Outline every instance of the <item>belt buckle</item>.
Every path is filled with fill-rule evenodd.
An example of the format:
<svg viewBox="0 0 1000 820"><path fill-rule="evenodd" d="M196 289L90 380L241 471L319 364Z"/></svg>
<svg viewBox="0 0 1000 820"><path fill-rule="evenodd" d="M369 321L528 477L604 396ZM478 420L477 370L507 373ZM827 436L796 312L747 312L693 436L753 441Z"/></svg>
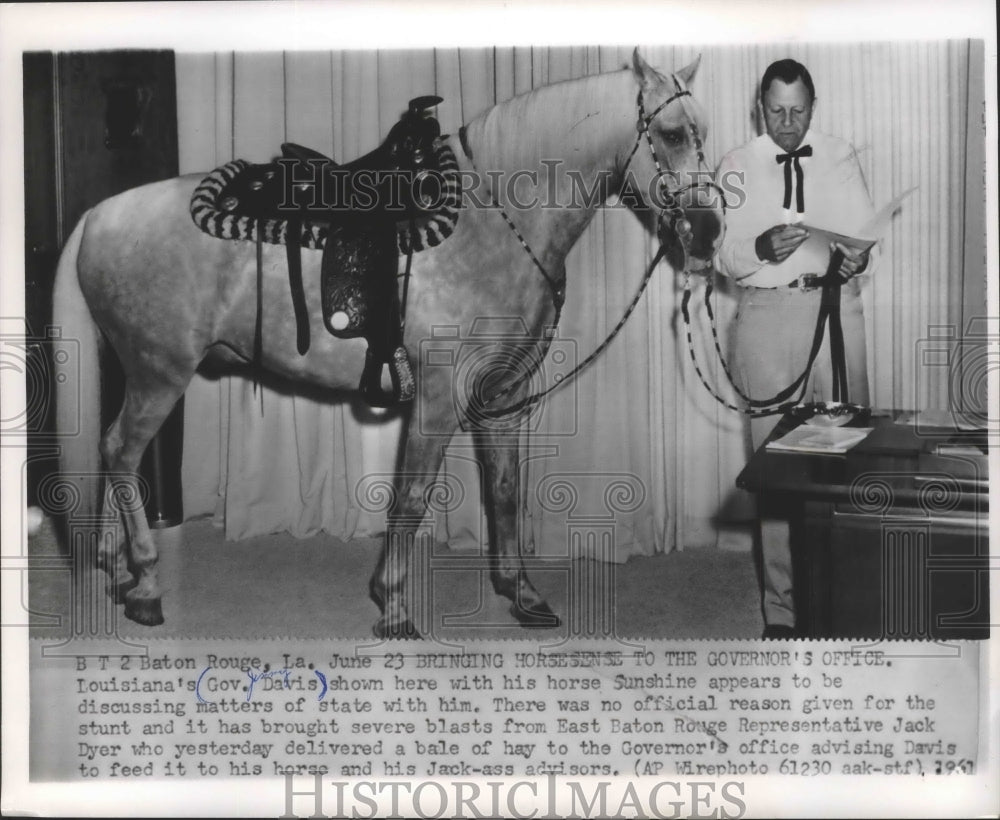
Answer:
<svg viewBox="0 0 1000 820"><path fill-rule="evenodd" d="M801 275L798 279L798 287L801 292L809 292L818 289L820 286L818 282L820 275L813 273Z"/></svg>

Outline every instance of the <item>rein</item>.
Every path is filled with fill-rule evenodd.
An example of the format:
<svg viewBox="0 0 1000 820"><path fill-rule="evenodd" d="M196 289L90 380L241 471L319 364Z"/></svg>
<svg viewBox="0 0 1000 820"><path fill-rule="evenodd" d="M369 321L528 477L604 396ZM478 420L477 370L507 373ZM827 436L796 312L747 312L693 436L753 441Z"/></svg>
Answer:
<svg viewBox="0 0 1000 820"><path fill-rule="evenodd" d="M486 407L516 389L540 367L544 354L517 379L485 401L478 411L484 415L502 417L522 411L571 381L606 349L621 331L640 300L656 268L666 253L666 245L662 240L657 251L647 268L635 294L622 316L604 340L584 359L564 376L553 384L509 406L493 409ZM636 138L623 168L623 181L619 198L628 180L626 173L644 135L648 145L658 178L663 185L663 169L649 133L649 126L656 117L673 102L692 93L672 76L677 91L647 115L645 111L641 87L638 93L636 103L639 117L636 126ZM690 244L692 237L692 227L679 203L679 196L689 191L709 187L721 191L715 183L696 182L673 191L665 190L665 206L659 214L669 218L669 228L680 242L684 258L684 273L688 278L690 270ZM550 289L556 314L551 330L558 326L565 297L565 280L555 281L540 262L502 205L489 190L490 199L519 241ZM702 142L696 124L692 122L690 128L700 167L706 165ZM461 143L471 163L472 155L465 142L463 130ZM666 161L668 172L672 170Z"/></svg>
<svg viewBox="0 0 1000 820"><path fill-rule="evenodd" d="M730 385L747 406L740 407L723 398L707 380L697 361L692 337L689 304L691 295L690 278L685 270L684 294L681 308L685 326L689 354L696 373L704 387L717 402L726 408L755 419L785 413L803 401L807 387L807 381L822 343L826 325L830 325L832 363L834 372L833 400L848 402L848 387L842 328L840 321L840 289L842 281L837 273L843 260L843 254L837 250L831 257L827 273L815 281L810 287L822 287L821 302L807 363L799 376L779 392L767 399L753 399L742 390L735 381L719 342L714 312L711 306L712 282L707 278L704 298L715 349L723 371ZM790 398L802 386L797 399Z"/></svg>

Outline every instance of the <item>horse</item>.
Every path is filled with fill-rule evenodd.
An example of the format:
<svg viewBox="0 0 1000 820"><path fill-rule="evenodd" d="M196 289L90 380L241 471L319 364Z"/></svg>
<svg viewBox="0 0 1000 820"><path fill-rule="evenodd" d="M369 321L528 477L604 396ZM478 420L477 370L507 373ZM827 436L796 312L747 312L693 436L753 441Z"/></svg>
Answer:
<svg viewBox="0 0 1000 820"><path fill-rule="evenodd" d="M90 433L66 444L60 470L69 475L95 471L114 477L90 502L115 505L113 530L97 561L110 576L108 592L131 620L152 627L163 623L157 549L142 508L137 470L144 451L199 368L245 368L254 358L258 297L264 304L258 359L266 372L325 390L336 400L355 392L366 355L363 339L340 339L325 331L320 306L320 251L303 249L301 265L313 344L303 356L297 350L283 247L209 237L193 223L188 207L203 173L143 185L102 201L83 215L63 248L55 278L54 316L65 337L79 339L85 383L61 388L79 390ZM536 363L549 347L565 281L565 258L600 206L615 193L661 240L661 248L675 267L709 264L722 239L725 217L715 184L683 184L685 176L707 173L699 135L706 131L704 112L689 90L701 58L669 75L650 67L636 49L629 67L538 88L497 105L467 123L457 135L440 137L452 148L465 179L474 179L451 237L412 256L404 337L408 351L445 325L467 338L477 317L514 317L528 335ZM415 365L416 394L404 412L404 430L383 547L369 589L382 613L372 631L382 639L419 638L405 600L406 560L443 458L445 436L473 417L473 440L480 465L493 590L511 601L511 612L523 627L556 626L561 622L528 578L518 542L517 513L522 499L516 425L494 422L528 398L523 362L524 338L495 340L478 352L491 362L505 362L472 380L458 380L452 367ZM109 344L120 362L125 381L123 406L96 445L98 350ZM506 210L498 181L518 173L540 192L556 191L562 207ZM580 203L571 188L582 179L595 194ZM466 413L473 403L492 412ZM632 197L620 194L631 180Z"/></svg>

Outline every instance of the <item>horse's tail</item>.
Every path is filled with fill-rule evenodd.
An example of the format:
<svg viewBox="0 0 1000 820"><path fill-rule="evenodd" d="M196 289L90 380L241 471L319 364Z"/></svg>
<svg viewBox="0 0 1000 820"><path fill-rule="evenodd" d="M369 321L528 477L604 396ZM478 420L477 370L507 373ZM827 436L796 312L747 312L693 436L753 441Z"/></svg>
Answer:
<svg viewBox="0 0 1000 820"><path fill-rule="evenodd" d="M55 389L56 412L55 416L60 445L60 498L55 501L56 506L76 515L94 516L98 510L101 467L99 449L101 414L100 332L92 316L80 286L77 262L87 217L84 213L65 245L58 263L54 285L53 306L53 324L61 333L67 352L78 360L64 370L66 378L56 380ZM72 497L74 509L64 503Z"/></svg>

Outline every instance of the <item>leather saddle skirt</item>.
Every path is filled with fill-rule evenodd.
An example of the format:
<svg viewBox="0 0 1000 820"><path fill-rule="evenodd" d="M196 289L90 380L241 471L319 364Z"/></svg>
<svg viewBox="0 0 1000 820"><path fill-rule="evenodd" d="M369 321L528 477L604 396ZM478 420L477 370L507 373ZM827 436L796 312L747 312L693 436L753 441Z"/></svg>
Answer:
<svg viewBox="0 0 1000 820"><path fill-rule="evenodd" d="M322 250L321 277L322 311L325 328L338 338L364 337L368 342L368 357L359 389L372 405L381 406L412 399L415 384L407 353L402 344L401 313L397 279L400 256L440 244L454 229L461 200L455 156L445 142L436 140L432 157L414 174L390 167L389 139L380 149L348 166L340 166L317 153L290 144L282 147L286 156L272 164L254 165L238 159L216 170L200 183L191 200L191 217L203 231L219 238L286 245L293 302L295 308L299 352L303 354L309 349L308 314L301 277L300 248ZM386 370L391 381L391 389L382 387ZM367 207L362 199L363 195L375 201ZM431 175L434 185L422 184Z"/></svg>

